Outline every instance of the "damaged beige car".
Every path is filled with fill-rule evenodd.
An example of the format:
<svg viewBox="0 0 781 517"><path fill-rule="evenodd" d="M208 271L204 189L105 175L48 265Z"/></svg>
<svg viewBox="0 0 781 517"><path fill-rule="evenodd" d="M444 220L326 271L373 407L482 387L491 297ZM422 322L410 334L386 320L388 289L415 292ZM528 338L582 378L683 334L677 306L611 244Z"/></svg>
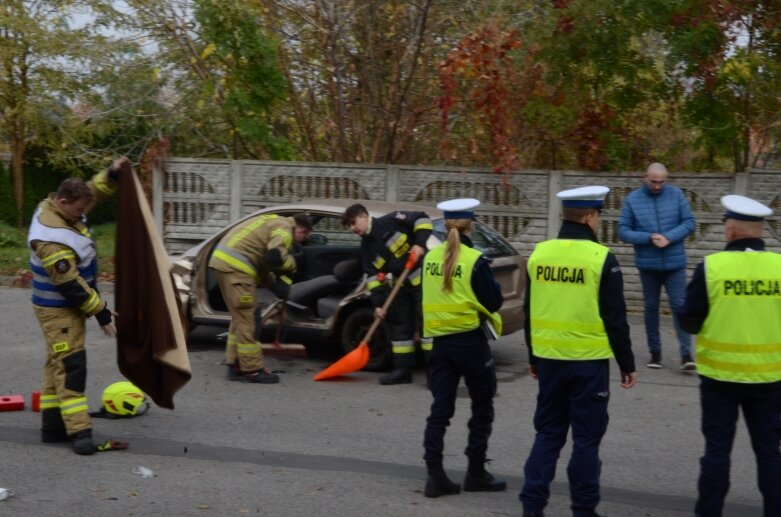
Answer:
<svg viewBox="0 0 781 517"><path fill-rule="evenodd" d="M259 287L259 338L265 342L274 340L281 310L284 306L284 325L280 330L283 341L304 343L309 352L334 352L341 354L353 350L361 341L372 322L373 314L365 277L359 265L360 238L342 225L341 218L346 208L357 200L313 200L264 208L241 220L267 212L289 217L302 211L309 214L313 224L313 230L307 241L293 250L299 269L297 281L291 288L287 302L278 299L267 289ZM179 296L191 329L198 325L228 326L230 318L213 272L206 266L213 249L224 234L241 221L237 221L174 259L173 272ZM525 285L525 261L506 239L488 225L477 221L472 237L475 247L491 259L496 279L501 285L505 300L500 312L503 318L505 336L523 327L523 296ZM433 219L434 231L428 243L429 249L444 239L444 220L441 212L431 207L405 203L391 203L360 200L374 218L395 211L425 211ZM381 326L370 343L371 357L366 370L383 370L390 365L391 351L387 330Z"/></svg>

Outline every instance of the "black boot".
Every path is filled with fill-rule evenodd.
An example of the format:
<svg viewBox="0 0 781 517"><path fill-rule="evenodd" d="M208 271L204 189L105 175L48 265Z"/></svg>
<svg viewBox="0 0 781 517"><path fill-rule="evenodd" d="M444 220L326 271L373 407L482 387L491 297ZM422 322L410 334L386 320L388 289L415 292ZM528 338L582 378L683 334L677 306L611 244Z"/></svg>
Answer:
<svg viewBox="0 0 781 517"><path fill-rule="evenodd" d="M450 495L459 494L461 489L460 485L451 481L445 472L441 461L426 461L428 475L424 492L425 497L434 498L444 495Z"/></svg>
<svg viewBox="0 0 781 517"><path fill-rule="evenodd" d="M93 441L92 436L91 429L87 429L75 433L70 436L71 446L74 452L80 455L91 455L98 451Z"/></svg>
<svg viewBox="0 0 781 517"><path fill-rule="evenodd" d="M232 364L227 364L227 379L231 381L236 381L241 380L241 371L237 362Z"/></svg>
<svg viewBox="0 0 781 517"><path fill-rule="evenodd" d="M491 474L485 470L485 459L479 460L474 460L470 459L467 473L464 480L464 491L485 491L489 492L504 491L507 485L506 481L497 479Z"/></svg>
<svg viewBox="0 0 781 517"><path fill-rule="evenodd" d="M64 423L58 408L52 408L50 409L44 409L40 412L42 417L41 436L42 442L47 443L64 442L69 440Z"/></svg>
<svg viewBox="0 0 781 517"><path fill-rule="evenodd" d="M412 383L412 372L408 369L394 369L394 370L380 378L380 384L385 385L405 384Z"/></svg>
<svg viewBox="0 0 781 517"><path fill-rule="evenodd" d="M241 374L241 381L245 383L253 383L270 384L274 384L279 382L279 376L276 374L270 372L265 368L257 371Z"/></svg>

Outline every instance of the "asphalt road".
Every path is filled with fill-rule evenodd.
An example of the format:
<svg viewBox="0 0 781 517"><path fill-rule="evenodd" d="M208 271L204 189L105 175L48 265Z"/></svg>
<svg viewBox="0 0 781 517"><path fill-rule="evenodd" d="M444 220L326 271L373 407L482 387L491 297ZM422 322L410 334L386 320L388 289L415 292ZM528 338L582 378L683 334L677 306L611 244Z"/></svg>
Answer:
<svg viewBox="0 0 781 517"><path fill-rule="evenodd" d="M0 516L192 516L256 515L273 516L462 516L521 515L517 494L522 484L522 467L533 440L532 418L537 387L528 374L521 333L502 338L494 347L499 379L494 430L489 449L490 470L510 482L504 493L469 493L433 499L423 497L422 434L431 398L424 385L424 372L417 371L413 385L379 386L377 373L357 373L339 381L313 382L311 377L329 363L324 359L268 358L270 368L283 371L280 385L250 385L226 381L221 350L212 333L200 331L189 347L193 378L175 397L175 411L153 407L145 416L124 420L94 420L96 437L111 437L130 442L130 449L79 457L63 444L50 445L39 443L39 414L30 410L30 393L38 388L43 356L42 338L30 305L28 289L0 288L0 395L23 394L28 404L24 411L0 412L0 485L14 494L0 503ZM675 355L668 352L663 370L648 370L641 317L632 316L632 334L641 377L634 390L620 389L616 368L612 364L611 421L600 451L603 463L601 513L610 516L674 517L693 514L699 456L703 453L696 376L679 372ZM731 487L726 515L745 517L761 516L761 498L755 486L755 464L743 423L733 451ZM98 409L102 388L119 379L114 344L90 320L87 339L89 367L87 395L93 408ZM465 447L469 403L462 386L456 414L446 437L446 470L460 481L466 468ZM546 516L569 516L566 470L570 447L563 451ZM664 320L665 351L676 349L669 320ZM142 477L139 467L153 471L154 477Z"/></svg>

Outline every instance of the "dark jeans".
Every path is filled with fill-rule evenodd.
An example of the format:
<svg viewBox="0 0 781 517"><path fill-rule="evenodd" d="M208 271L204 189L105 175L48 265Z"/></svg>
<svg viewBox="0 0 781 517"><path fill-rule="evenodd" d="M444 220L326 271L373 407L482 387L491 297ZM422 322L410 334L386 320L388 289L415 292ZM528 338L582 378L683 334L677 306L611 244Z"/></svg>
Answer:
<svg viewBox="0 0 781 517"><path fill-rule="evenodd" d="M493 399L496 392L496 370L490 349L482 330L434 338L433 349L427 365L429 386L434 399L427 422L424 435L425 461L441 461L444 448L444 438L446 430L455 412L455 404L460 378L463 376L471 401L472 415L468 423L469 433L465 454L471 459L478 461L485 459L494 416Z"/></svg>
<svg viewBox="0 0 781 517"><path fill-rule="evenodd" d="M565 444L569 428L572 427L573 449L567 471L570 487L573 516L592 516L600 500L599 480L601 468L599 456L599 446L608 426L609 376L609 360L571 361L540 359L537 366L539 387L534 423L536 434L535 441L524 468L525 482L519 497L526 512L539 512L546 506L549 498L549 487L554 478L560 451Z"/></svg>
<svg viewBox="0 0 781 517"><path fill-rule="evenodd" d="M730 485L730 456L735 435L738 409L742 409L756 457L759 489L763 497L764 517L781 517L781 453L779 449L781 442L781 382L757 384L722 382L701 376L700 393L702 412L702 431L705 438L705 453L700 460L700 474L698 484L699 495L695 508L696 515L700 517L718 517L722 515L724 501Z"/></svg>
<svg viewBox="0 0 781 517"><path fill-rule="evenodd" d="M662 286L665 287L671 309L673 313L674 326L679 345L680 356L691 356L691 336L681 329L677 314L682 310L685 302L686 276L686 269L680 269L672 271L661 271L639 270L643 290L645 327L649 352L661 352L662 345L659 330L659 318L660 298Z"/></svg>

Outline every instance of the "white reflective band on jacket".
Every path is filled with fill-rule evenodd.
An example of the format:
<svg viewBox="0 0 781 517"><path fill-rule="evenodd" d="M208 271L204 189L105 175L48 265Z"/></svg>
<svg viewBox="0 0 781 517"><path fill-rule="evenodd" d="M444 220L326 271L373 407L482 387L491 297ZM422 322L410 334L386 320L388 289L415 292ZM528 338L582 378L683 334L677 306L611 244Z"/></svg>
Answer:
<svg viewBox="0 0 781 517"><path fill-rule="evenodd" d="M32 220L28 237L28 246L34 241L51 242L69 247L73 252L65 250L46 258L44 262L32 251L30 257L31 270L33 274L32 293L33 303L38 306L51 307L73 307L72 303L62 296L52 282L46 268L61 259L77 261L77 266L80 276L90 287L94 288L96 283L97 267L97 250L90 234L82 234L71 228L57 227L49 227L40 222L41 208L35 212Z"/></svg>

